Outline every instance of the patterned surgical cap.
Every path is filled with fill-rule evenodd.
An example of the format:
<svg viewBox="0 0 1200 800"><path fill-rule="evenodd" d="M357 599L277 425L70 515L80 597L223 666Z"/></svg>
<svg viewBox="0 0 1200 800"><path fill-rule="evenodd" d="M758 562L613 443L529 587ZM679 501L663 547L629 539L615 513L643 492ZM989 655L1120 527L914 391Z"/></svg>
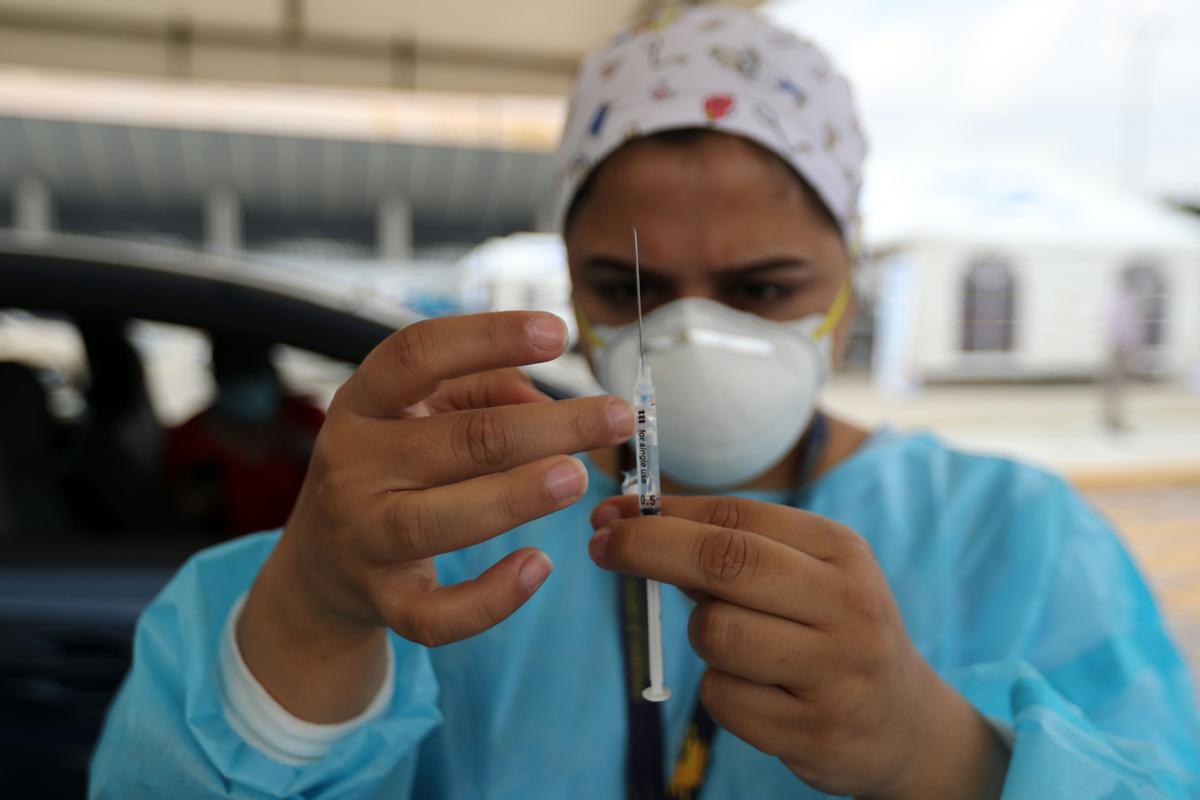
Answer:
<svg viewBox="0 0 1200 800"><path fill-rule="evenodd" d="M847 242L857 242L858 202L866 144L858 123L848 83L813 44L779 28L755 12L711 6L669 7L619 35L583 61L572 89L568 117L555 161L556 221L561 226L575 193L595 167L629 140L671 129L704 128L742 136L779 155L810 183L838 221Z"/></svg>

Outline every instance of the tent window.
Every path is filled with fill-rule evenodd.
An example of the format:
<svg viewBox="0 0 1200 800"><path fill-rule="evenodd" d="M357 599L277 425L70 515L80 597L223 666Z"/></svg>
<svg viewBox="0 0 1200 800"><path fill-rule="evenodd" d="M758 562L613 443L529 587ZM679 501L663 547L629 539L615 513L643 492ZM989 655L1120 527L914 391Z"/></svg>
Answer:
<svg viewBox="0 0 1200 800"><path fill-rule="evenodd" d="M1012 350L1014 345L1016 286L1015 278L1010 264L999 257L990 256L975 260L968 269L964 286L962 325L962 350L969 352L1007 352Z"/></svg>
<svg viewBox="0 0 1200 800"><path fill-rule="evenodd" d="M1166 343L1165 335L1167 316L1167 296L1166 283L1160 269L1154 264L1144 262L1135 264L1127 269L1126 274L1127 285L1131 291L1138 322L1141 344L1146 347L1159 347Z"/></svg>

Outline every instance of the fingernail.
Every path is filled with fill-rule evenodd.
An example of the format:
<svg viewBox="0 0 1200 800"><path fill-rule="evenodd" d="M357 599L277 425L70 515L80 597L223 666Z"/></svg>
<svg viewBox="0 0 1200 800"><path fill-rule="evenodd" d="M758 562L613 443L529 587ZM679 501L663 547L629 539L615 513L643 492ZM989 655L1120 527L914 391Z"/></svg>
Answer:
<svg viewBox="0 0 1200 800"><path fill-rule="evenodd" d="M561 503L581 496L587 488L587 471L580 462L573 458L556 465L547 475L545 481L546 488L553 499L557 502Z"/></svg>
<svg viewBox="0 0 1200 800"><path fill-rule="evenodd" d="M617 520L620 516L620 511L614 504L608 503L597 508L594 514L594 526L598 529L606 526Z"/></svg>
<svg viewBox="0 0 1200 800"><path fill-rule="evenodd" d="M545 554L539 551L530 556L521 567L518 574L518 579L523 588L530 594L542 585L553 569L553 564Z"/></svg>
<svg viewBox="0 0 1200 800"><path fill-rule="evenodd" d="M629 437L633 432L634 421L632 408L625 402L616 398L612 398L609 403L608 410L608 417L612 434L615 438L624 439Z"/></svg>
<svg viewBox="0 0 1200 800"><path fill-rule="evenodd" d="M540 316L527 323L527 333L533 346L540 350L558 353L563 349L566 333L564 324L557 317L549 316Z"/></svg>
<svg viewBox="0 0 1200 800"><path fill-rule="evenodd" d="M597 531L589 543L589 554L593 561L601 562L605 555L612 530L608 527L604 527Z"/></svg>

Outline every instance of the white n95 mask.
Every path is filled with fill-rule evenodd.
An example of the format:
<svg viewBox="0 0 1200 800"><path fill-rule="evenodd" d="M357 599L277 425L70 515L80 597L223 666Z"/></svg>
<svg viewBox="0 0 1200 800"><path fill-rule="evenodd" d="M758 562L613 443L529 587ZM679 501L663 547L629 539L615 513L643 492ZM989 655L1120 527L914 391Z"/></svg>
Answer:
<svg viewBox="0 0 1200 800"><path fill-rule="evenodd" d="M659 452L662 469L673 478L695 488L710 489L734 486L759 476L780 461L798 441L812 418L819 393L831 373L831 334L849 299L848 284L839 294L828 314L815 314L790 322L773 322L708 299L687 298L667 303L644 317L645 348L656 386ZM608 392L626 398L635 382L639 357L637 322L620 326L592 325L588 332L597 380Z"/></svg>

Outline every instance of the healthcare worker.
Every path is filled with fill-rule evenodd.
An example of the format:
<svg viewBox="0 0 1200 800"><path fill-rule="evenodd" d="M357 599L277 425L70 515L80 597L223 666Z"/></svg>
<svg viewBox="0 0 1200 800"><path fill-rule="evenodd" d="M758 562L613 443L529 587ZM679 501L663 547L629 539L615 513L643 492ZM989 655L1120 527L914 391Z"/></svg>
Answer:
<svg viewBox="0 0 1200 800"><path fill-rule="evenodd" d="M635 316L630 228L640 231L646 337L658 389L665 516L642 519L618 487L633 422L629 405L611 395L550 402L513 368L554 358L565 349L565 326L550 314L514 312L429 320L397 332L372 352L332 402L301 496L284 530L232 541L194 557L140 618L132 669L112 709L92 768L93 797L517 798L638 797L1117 798L1180 797L1200 792L1197 715L1189 676L1142 579L1110 527L1059 478L1007 460L955 452L931 436L862 430L818 411L817 398L847 330L863 144L845 82L815 47L748 12L703 6L669 10L618 36L582 65L558 158L558 204L589 360L608 392L630 392ZM659 706L640 699L636 578L662 580L668 701Z"/></svg>

